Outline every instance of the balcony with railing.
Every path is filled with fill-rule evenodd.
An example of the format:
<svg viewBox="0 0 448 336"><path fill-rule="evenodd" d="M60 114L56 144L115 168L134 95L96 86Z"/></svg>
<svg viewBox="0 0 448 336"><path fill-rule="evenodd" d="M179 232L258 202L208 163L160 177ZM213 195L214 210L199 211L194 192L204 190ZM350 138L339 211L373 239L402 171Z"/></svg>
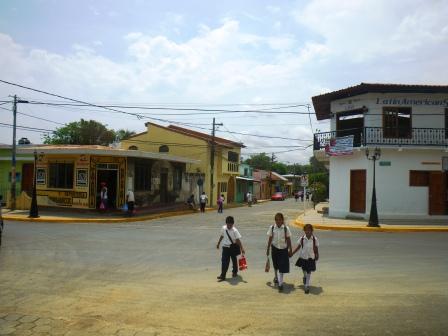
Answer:
<svg viewBox="0 0 448 336"><path fill-rule="evenodd" d="M399 147L409 146L424 147L448 147L448 129L442 128L420 128L404 129L377 127L366 127L362 128L350 129L318 133L314 134L314 142L313 146L314 150L324 149L329 144L331 139L352 135L354 136L353 141L353 147L370 146L368 145Z"/></svg>

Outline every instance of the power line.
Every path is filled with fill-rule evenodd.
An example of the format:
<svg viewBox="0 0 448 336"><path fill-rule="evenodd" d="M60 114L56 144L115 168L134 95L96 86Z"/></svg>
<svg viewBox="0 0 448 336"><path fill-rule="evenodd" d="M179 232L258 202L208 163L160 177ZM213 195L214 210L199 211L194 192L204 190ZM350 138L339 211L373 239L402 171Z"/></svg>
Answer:
<svg viewBox="0 0 448 336"><path fill-rule="evenodd" d="M270 111L261 109L255 110L238 110L216 109L192 108L179 108L159 106L153 107L140 106L118 105L100 105L85 103L87 104L50 103L34 101L30 101L29 104L42 105L65 106L72 106L76 107L93 106L104 108L114 108L129 109L148 110L171 111L182 111L189 112L188 115L207 115L243 113L272 114L315 114L310 112L290 111ZM184 116L188 114L182 113L151 113L151 115L181 116ZM309 107L306 105L295 105L289 107ZM278 107L274 108L271 108L272 110L277 109L282 109L285 107ZM148 113L139 113L145 115ZM198 112L192 112L193 111L200 111Z"/></svg>
<svg viewBox="0 0 448 336"><path fill-rule="evenodd" d="M45 129L32 127L25 126L19 125L16 126L16 127L23 130L36 131L42 132L43 133L50 132L54 132L54 130ZM13 128L14 126L13 124L1 123L0 124L2 127L6 127Z"/></svg>

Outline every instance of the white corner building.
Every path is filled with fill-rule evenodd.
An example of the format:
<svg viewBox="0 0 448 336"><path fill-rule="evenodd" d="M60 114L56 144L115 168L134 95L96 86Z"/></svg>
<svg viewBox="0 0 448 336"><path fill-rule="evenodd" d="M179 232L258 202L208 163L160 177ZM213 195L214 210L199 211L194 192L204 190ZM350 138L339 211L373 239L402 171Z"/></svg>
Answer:
<svg viewBox="0 0 448 336"><path fill-rule="evenodd" d="M321 95L312 98L317 120L330 119L332 131L314 134L314 155L329 166L330 175L329 206L329 216L339 218L369 218L372 196L375 161L376 198L379 219L421 219L430 218L448 220L448 86L424 85L376 84L361 83L355 86ZM347 153L328 152L340 139L348 136L353 136L353 148ZM366 152L367 148L371 157L376 148L380 150L380 156L376 161L367 159Z"/></svg>

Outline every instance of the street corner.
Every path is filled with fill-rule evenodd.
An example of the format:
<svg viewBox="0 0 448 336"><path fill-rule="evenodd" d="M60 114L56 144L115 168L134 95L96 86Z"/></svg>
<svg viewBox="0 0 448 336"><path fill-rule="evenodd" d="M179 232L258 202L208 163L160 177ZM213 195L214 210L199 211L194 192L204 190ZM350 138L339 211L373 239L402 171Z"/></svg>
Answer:
<svg viewBox="0 0 448 336"><path fill-rule="evenodd" d="M360 222L356 224L352 223L348 220L340 219L323 219L319 221L315 218L308 220L308 222L301 214L291 223L302 230L305 224L312 224L314 229L318 230L337 231L367 232L405 233L426 232L448 232L448 226L439 226L420 224L422 225L394 225L382 224L378 227L369 227L367 222ZM327 220L327 223L323 222Z"/></svg>

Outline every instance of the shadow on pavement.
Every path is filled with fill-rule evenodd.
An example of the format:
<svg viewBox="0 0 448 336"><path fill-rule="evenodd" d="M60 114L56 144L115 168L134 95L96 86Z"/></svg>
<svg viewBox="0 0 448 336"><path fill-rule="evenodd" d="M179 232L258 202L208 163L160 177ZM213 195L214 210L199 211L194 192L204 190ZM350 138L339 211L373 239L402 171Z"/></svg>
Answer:
<svg viewBox="0 0 448 336"><path fill-rule="evenodd" d="M283 285L283 289L282 293L285 294L289 294L294 291L296 290L294 284L285 283L284 281ZM273 289L278 290L278 286L276 285L274 285L272 281L265 282L267 286Z"/></svg>
<svg viewBox="0 0 448 336"><path fill-rule="evenodd" d="M310 290L309 294L314 295L319 295L324 292L322 287L310 286L309 289ZM304 285L300 285L296 288L299 288L304 291Z"/></svg>

